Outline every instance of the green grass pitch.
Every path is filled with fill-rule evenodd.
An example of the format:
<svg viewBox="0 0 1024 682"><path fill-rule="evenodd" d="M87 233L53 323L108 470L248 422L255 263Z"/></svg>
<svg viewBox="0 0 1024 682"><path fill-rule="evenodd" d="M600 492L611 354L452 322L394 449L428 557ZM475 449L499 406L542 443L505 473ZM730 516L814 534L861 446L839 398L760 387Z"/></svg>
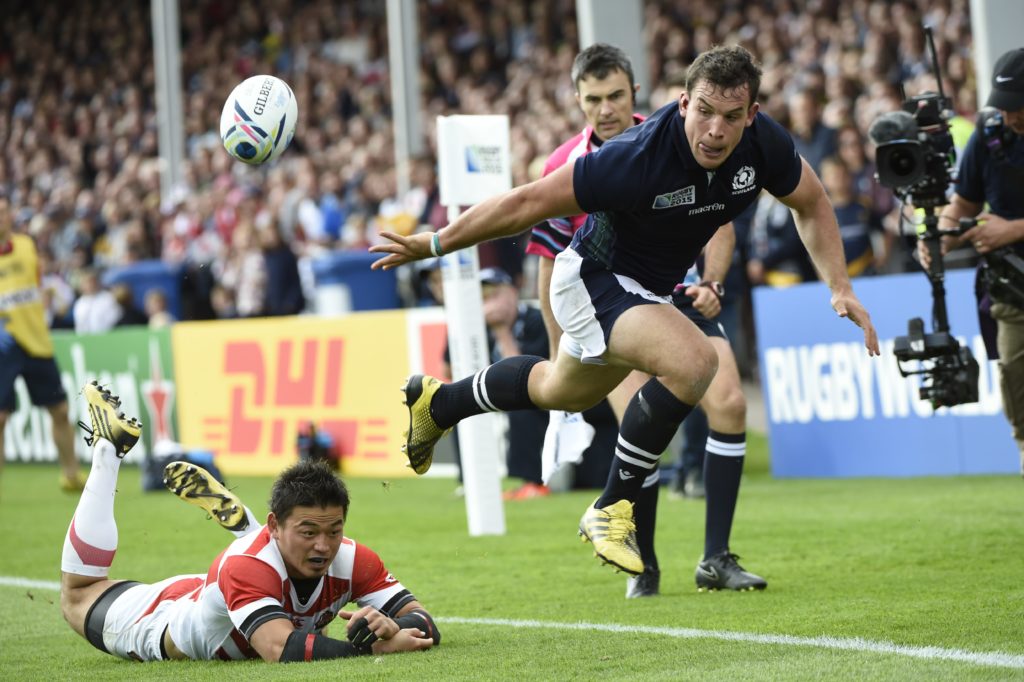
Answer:
<svg viewBox="0 0 1024 682"><path fill-rule="evenodd" d="M745 566L769 579L765 593L696 593L692 574L703 545L703 503L661 496L657 544L663 573L660 597L626 601L624 577L599 564L575 535L579 517L595 492L576 492L506 504L506 536L469 538L463 500L453 495L454 481L441 479L349 480L353 501L345 533L378 550L386 565L436 615L445 643L430 652L283 666L252 662L176 662L137 664L101 654L72 632L61 619L58 594L45 585L59 580L60 548L77 499L58 490L55 466L7 464L0 480L0 613L0 677L7 680L142 679L204 680L345 678L448 680L560 680L799 679L902 680L1024 679L1024 481L1012 476L907 479L775 480L767 474L765 440L754 436L732 540ZM203 572L231 537L198 510L165 493L141 493L138 468L126 466L121 473L115 510L121 538L111 577L153 581L178 573ZM260 518L265 515L270 479L234 477L229 482ZM15 584L16 577L41 582L30 587Z"/></svg>

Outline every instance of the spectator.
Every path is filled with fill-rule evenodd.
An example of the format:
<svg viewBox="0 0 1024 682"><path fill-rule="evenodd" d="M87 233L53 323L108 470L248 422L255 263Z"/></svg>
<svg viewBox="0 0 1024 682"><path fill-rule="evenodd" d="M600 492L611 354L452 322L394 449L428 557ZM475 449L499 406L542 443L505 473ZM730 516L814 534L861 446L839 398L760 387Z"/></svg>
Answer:
<svg viewBox="0 0 1024 682"><path fill-rule="evenodd" d="M75 299L75 291L68 283L61 273L50 253L44 249L39 251L38 255L41 278L41 289L47 326L52 329L73 329L72 307Z"/></svg>
<svg viewBox="0 0 1024 682"><path fill-rule="evenodd" d="M807 90L802 90L789 98L789 129L792 134L797 151L805 158L814 170L820 174L822 161L827 157L834 155L837 150L836 131L822 122L822 107L815 94Z"/></svg>
<svg viewBox="0 0 1024 682"><path fill-rule="evenodd" d="M239 316L235 302L235 295L233 290L220 284L215 284L211 292L211 305L216 319L235 319Z"/></svg>
<svg viewBox="0 0 1024 682"><path fill-rule="evenodd" d="M255 229L251 221L247 220L238 225L232 234L232 248L226 261L223 265L220 281L222 285L234 292L236 309L239 317L250 317L262 315L267 277L266 267L263 255L259 248Z"/></svg>
<svg viewBox="0 0 1024 682"><path fill-rule="evenodd" d="M816 279L813 267L802 246L791 210L771 196L763 194L757 201L749 236L749 259L747 263L747 274L751 285L767 285L775 287L784 287Z"/></svg>
<svg viewBox="0 0 1024 682"><path fill-rule="evenodd" d="M842 160L836 157L828 157L822 161L821 180L832 202L842 238L844 251L847 261L847 273L851 277L875 274L885 263L889 251L883 237L881 223L875 219L870 210L857 194L853 176Z"/></svg>
<svg viewBox="0 0 1024 682"><path fill-rule="evenodd" d="M130 285L125 282L121 282L113 285L111 291L121 310L121 316L115 326L137 326L146 325L148 321L146 314L137 307L134 302L134 294Z"/></svg>
<svg viewBox="0 0 1024 682"><path fill-rule="evenodd" d="M176 321L174 315L169 311L167 297L164 291L158 288L150 288L145 295L145 313L148 318L148 325L150 329L162 329L168 327Z"/></svg>
<svg viewBox="0 0 1024 682"><path fill-rule="evenodd" d="M271 220L260 233L266 279L262 309L264 315L276 316L285 315L296 315L302 312L306 306L299 273L298 262L292 249L283 241L281 232L276 222Z"/></svg>
<svg viewBox="0 0 1024 682"><path fill-rule="evenodd" d="M73 306L74 326L76 334L89 334L106 332L114 328L121 317L123 312L112 293L101 285L99 272L91 267L82 272L79 284L79 296Z"/></svg>

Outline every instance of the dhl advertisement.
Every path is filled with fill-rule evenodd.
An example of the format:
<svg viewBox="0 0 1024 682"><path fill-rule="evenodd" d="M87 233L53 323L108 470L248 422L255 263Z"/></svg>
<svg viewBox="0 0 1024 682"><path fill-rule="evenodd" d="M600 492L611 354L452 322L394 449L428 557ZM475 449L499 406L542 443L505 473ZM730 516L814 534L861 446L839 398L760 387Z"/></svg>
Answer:
<svg viewBox="0 0 1024 682"><path fill-rule="evenodd" d="M298 434L312 423L320 431L329 435L340 458L343 474L351 476L412 476L399 447L408 418L400 390L406 376L413 372L442 373L445 332L443 310L431 309L358 313L339 318L300 317L241 320L226 322L187 322L174 325L171 336L177 390L179 438L185 445L213 450L218 466L230 474L274 474L296 460Z"/></svg>

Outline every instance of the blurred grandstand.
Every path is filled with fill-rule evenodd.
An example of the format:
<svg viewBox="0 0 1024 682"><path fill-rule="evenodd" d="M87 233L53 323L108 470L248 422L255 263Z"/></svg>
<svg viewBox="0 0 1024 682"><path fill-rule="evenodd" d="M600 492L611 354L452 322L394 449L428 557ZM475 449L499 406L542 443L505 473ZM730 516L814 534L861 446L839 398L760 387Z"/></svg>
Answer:
<svg viewBox="0 0 1024 682"><path fill-rule="evenodd" d="M91 268L107 270L157 259L184 272L179 318L194 319L296 312L296 303L270 300L291 266L281 259L281 241L302 264L339 250L366 250L382 227L412 230L421 225L443 226L430 154L416 160L410 192L397 197L384 2L180 0L187 164L183 183L166 197L160 191L149 2L84 1L68 4L8 1L0 27L0 189L12 197L19 229L30 233L49 257L47 275L54 326L72 327L72 302ZM644 1L644 37L650 76L649 109L676 98L687 64L713 43L741 43L763 62L762 107L780 122L791 124L787 102L801 91L821 106L821 124L864 141L870 120L899 106L901 81L910 95L934 86L921 30L922 21L932 25L948 92L962 118L973 121L976 105L968 0L768 0L756 4L734 0ZM421 89L419 112L431 148L436 115L507 113L511 119L514 183L535 178L547 153L582 125L567 73L579 47L575 3L570 0L431 0L417 3ZM217 128L222 99L242 78L266 71L289 81L301 105L296 141L280 162L263 170L234 163L221 149ZM482 262L518 271L523 243L483 251ZM857 174L865 199L886 201L873 185L870 151ZM312 292L309 274L303 275L306 300ZM899 270L899 259L890 259L887 270Z"/></svg>

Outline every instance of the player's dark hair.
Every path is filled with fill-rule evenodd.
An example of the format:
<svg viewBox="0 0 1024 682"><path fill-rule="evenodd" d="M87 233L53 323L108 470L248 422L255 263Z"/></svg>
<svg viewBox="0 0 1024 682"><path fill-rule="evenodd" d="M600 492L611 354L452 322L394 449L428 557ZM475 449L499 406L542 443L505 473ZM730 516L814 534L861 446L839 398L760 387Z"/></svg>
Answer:
<svg viewBox="0 0 1024 682"><path fill-rule="evenodd" d="M631 92L635 91L634 82L634 75L630 59L620 48L604 43L595 43L579 53L575 59L571 71L571 77L574 86L578 92L580 81L586 77L593 76L598 79L604 79L612 72L617 70L623 72L627 75Z"/></svg>
<svg viewBox="0 0 1024 682"><path fill-rule="evenodd" d="M719 88L728 90L747 86L749 93L748 107L757 100L762 73L760 68L750 53L740 45L726 46L717 45L700 54L694 61L687 71L686 80L686 91L691 94L697 83L703 80Z"/></svg>
<svg viewBox="0 0 1024 682"><path fill-rule="evenodd" d="M283 523L297 506L323 508L331 506L340 506L347 517L350 500L347 487L331 470L326 463L312 460L301 460L281 473L273 486L269 506L279 523Z"/></svg>

